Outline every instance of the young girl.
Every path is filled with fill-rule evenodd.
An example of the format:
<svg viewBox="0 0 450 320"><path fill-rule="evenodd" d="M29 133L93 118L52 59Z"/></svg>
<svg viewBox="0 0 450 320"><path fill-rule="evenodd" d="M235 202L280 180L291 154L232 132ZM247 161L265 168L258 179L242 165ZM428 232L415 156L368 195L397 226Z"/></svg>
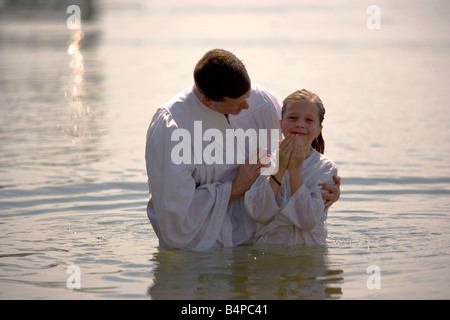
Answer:
<svg viewBox="0 0 450 320"><path fill-rule="evenodd" d="M337 169L333 161L323 155L324 149L324 141L322 135L322 122L324 118L325 110L319 97L313 93L303 89L293 93L286 98L283 103L281 128L284 138L280 144L278 152L279 168L277 172L270 176L260 176L245 195L245 205L250 216L258 222L254 242L275 244L296 245L326 244L327 233L325 225L329 203L324 203L321 194L321 184L333 183L333 176L337 175Z"/></svg>

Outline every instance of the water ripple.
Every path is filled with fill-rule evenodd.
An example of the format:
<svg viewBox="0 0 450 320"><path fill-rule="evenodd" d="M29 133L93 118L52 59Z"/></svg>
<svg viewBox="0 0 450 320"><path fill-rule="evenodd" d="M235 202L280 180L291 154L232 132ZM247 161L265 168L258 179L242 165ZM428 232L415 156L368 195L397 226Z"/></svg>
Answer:
<svg viewBox="0 0 450 320"><path fill-rule="evenodd" d="M354 177L342 177L342 184L349 185L365 186L376 185L427 185L442 184L446 184L450 185L450 177L436 177L430 178L409 176L407 177L392 178L386 177L372 177L368 178Z"/></svg>

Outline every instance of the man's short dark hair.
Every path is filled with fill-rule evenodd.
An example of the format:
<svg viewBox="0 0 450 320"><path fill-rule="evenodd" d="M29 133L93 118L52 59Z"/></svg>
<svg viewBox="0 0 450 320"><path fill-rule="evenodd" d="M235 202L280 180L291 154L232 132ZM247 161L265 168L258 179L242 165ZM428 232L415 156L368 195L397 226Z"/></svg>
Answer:
<svg viewBox="0 0 450 320"><path fill-rule="evenodd" d="M222 49L213 49L205 54L198 62L194 70L194 78L197 88L208 98L214 101L223 101L225 97L236 99L240 97L249 91L251 87L251 82L244 64L232 53Z"/></svg>

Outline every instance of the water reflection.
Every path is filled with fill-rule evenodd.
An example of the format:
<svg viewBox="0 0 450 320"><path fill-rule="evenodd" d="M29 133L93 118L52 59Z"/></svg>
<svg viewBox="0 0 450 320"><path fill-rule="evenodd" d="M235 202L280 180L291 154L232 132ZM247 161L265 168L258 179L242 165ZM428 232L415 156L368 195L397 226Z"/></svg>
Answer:
<svg viewBox="0 0 450 320"><path fill-rule="evenodd" d="M11 186L65 182L81 176L80 166L101 161L108 153L104 146L106 127L104 119L106 107L102 59L97 55L103 29L96 21L83 24L83 30L68 30L66 24L67 15L65 10L44 7L34 11L33 15L28 18L27 14L33 10L23 1L14 5L10 2L2 6L0 1L0 125L0 151L2 155L0 162L0 186Z"/></svg>
<svg viewBox="0 0 450 320"><path fill-rule="evenodd" d="M342 294L343 270L333 267L327 254L327 247L292 247L270 246L244 246L235 248L214 249L206 252L193 252L181 250L166 250L160 249L153 255L153 260L156 264L154 272L155 279L153 285L148 289L148 293L154 300L163 299L262 299L330 299L339 298Z"/></svg>
<svg viewBox="0 0 450 320"><path fill-rule="evenodd" d="M86 101L86 97L84 89L84 64L83 55L80 49L80 42L83 37L83 32L80 30L73 30L71 40L67 50L68 55L71 57L70 65L71 71L71 75L69 79L69 85L66 94L67 105L71 107L71 116L72 122L70 127L67 125L59 124L61 131L69 135L72 140L73 145L79 143L81 139L90 135L87 125L87 119L90 111Z"/></svg>

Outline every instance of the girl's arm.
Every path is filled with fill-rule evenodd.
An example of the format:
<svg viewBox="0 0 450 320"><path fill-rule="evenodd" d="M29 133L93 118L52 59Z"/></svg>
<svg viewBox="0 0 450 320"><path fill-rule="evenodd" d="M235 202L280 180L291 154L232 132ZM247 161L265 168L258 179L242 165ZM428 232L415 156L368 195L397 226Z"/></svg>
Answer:
<svg viewBox="0 0 450 320"><path fill-rule="evenodd" d="M281 213L287 217L295 226L304 230L309 231L313 229L323 218L326 213L326 210L321 195L320 188L318 187L313 190L309 190L305 185L302 185L291 197L286 205L281 209Z"/></svg>
<svg viewBox="0 0 450 320"><path fill-rule="evenodd" d="M254 220L263 223L269 220L273 217L280 212L280 208L276 201L270 182L271 176L260 176L252 186L245 194L244 202L248 215Z"/></svg>
<svg viewBox="0 0 450 320"><path fill-rule="evenodd" d="M337 174L337 170L334 164L330 164L327 168L323 168L323 173L317 175L317 183L314 187L308 188L304 183L293 193L291 193L291 197L286 205L281 209L281 213L287 217L293 224L302 229L308 231L312 230L317 224L326 220L328 208L325 207L325 202L322 196L322 189L319 183L329 183L333 181L331 178Z"/></svg>

